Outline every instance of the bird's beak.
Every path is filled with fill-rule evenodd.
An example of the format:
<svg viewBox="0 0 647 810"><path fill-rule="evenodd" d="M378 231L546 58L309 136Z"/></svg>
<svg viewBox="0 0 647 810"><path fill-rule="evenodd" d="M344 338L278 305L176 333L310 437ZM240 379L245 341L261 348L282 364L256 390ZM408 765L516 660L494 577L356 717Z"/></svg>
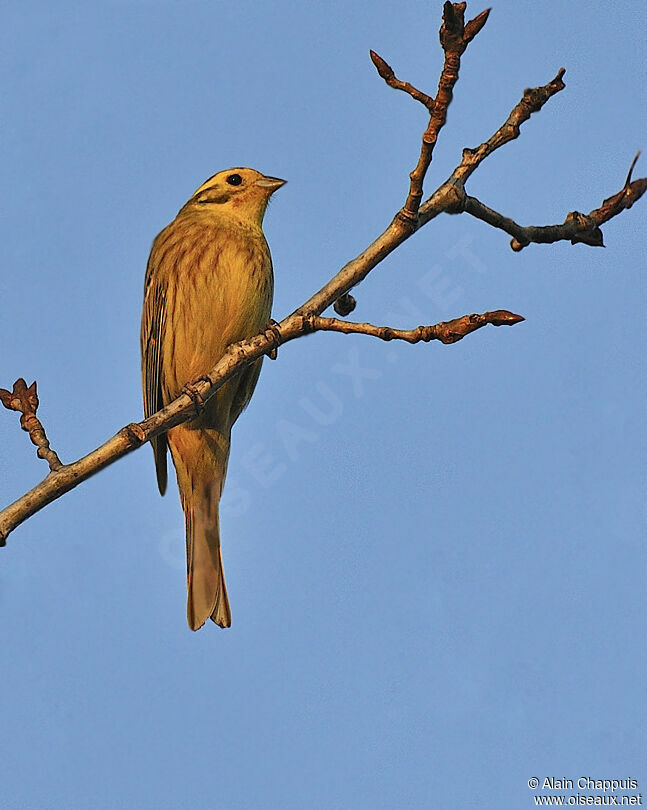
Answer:
<svg viewBox="0 0 647 810"><path fill-rule="evenodd" d="M257 186L268 189L272 193L285 184L288 181L278 178L265 176L260 179L254 182Z"/></svg>

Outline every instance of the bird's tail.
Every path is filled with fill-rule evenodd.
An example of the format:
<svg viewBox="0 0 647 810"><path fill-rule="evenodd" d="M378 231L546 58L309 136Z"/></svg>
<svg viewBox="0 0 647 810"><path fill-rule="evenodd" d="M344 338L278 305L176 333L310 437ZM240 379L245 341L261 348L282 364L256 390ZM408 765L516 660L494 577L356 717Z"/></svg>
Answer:
<svg viewBox="0 0 647 810"><path fill-rule="evenodd" d="M231 615L224 575L219 532L219 503L226 472L229 449L229 439L216 431L207 429L196 429L180 425L169 432L169 443L176 469L182 505L185 513L187 568L187 621L192 630L198 630L209 617L221 627L231 627Z"/></svg>

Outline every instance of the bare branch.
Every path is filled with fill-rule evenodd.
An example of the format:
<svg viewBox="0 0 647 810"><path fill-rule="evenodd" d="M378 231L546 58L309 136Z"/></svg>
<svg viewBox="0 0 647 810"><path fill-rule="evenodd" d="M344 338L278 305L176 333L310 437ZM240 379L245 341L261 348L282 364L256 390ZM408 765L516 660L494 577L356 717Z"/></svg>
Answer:
<svg viewBox="0 0 647 810"><path fill-rule="evenodd" d="M464 18L466 2L457 3L445 2L442 23L439 36L445 55L445 59L439 82L434 106L427 128L423 134L420 156L416 166L410 175L410 187L406 202L399 215L404 221L417 222L419 209L423 194L423 185L425 176L431 162L434 148L441 130L446 122L448 109L453 97L453 90L459 76L460 62L461 57L468 45L485 24L489 15L489 8L465 25Z"/></svg>
<svg viewBox="0 0 647 810"><path fill-rule="evenodd" d="M24 379L20 377L14 384L12 393L5 389L0 389L0 400L7 409L21 412L20 427L28 433L31 441L37 448L37 456L47 461L51 471L61 468L62 464L57 454L51 449L43 426L36 414L39 403L37 392L37 385L35 381L28 388Z"/></svg>
<svg viewBox="0 0 647 810"><path fill-rule="evenodd" d="M521 100L517 103L504 123L490 138L475 149L464 148L461 162L446 181L440 185L426 201L420 206L417 227L420 227L444 212L454 214L463 213L466 199L465 183L478 166L494 151L519 136L521 125L530 118L531 114L540 110L547 100L565 87L562 79L565 71L562 67L553 80L546 85L525 90Z"/></svg>
<svg viewBox="0 0 647 810"><path fill-rule="evenodd" d="M572 244L581 243L593 246L604 247L603 236L600 225L632 206L647 191L647 177L632 181L630 169L625 186L616 194L604 200L601 206L587 214L583 214L576 211L570 212L562 224L546 226L521 226L511 219L500 214L473 197L465 196L462 207L464 211L496 228L503 230L512 236L511 247L514 251L518 252L531 243L549 244L568 239ZM631 169L633 170L636 160L634 159Z"/></svg>
<svg viewBox="0 0 647 810"><path fill-rule="evenodd" d="M190 384L191 393L185 392L164 408L145 420L127 425L102 445L77 461L54 470L35 487L0 512L0 546L5 545L7 537L12 530L41 509L99 471L172 427L195 417L195 397L199 397L203 404L229 379L244 366L279 346L279 337L283 343L300 335L299 324L303 332L303 318L292 320L291 328L269 329L249 340L230 345L219 362L210 373Z"/></svg>
<svg viewBox="0 0 647 810"><path fill-rule="evenodd" d="M6 537L19 525L44 507L118 459L128 454L153 438L175 426L195 417L197 402L202 407L225 383L244 366L274 350L280 345L315 331L355 332L375 336L384 340L401 339L411 342L437 340L450 344L489 323L495 325L512 325L523 320L521 316L502 310L481 315L469 315L447 322L408 331L373 326L369 324L353 324L333 318L323 318L313 315L292 315L253 338L229 346L223 357L208 374L189 384L178 398L146 420L128 425L99 447L75 462L57 467L34 488L0 512L0 546L6 545Z"/></svg>
<svg viewBox="0 0 647 810"><path fill-rule="evenodd" d="M311 312L320 313L364 279L369 272L413 233L443 212L460 213L464 210L466 194L463 184L488 155L519 135L521 125L530 118L531 114L540 110L547 100L565 87L563 80L564 69L560 69L556 76L547 85L525 90L521 100L517 103L504 123L488 140L475 149L464 149L461 162L449 178L421 205L416 220L403 216L400 210L386 230L357 257L345 265L330 282L323 287L295 312L300 314Z"/></svg>
<svg viewBox="0 0 647 810"><path fill-rule="evenodd" d="M374 51L370 52L371 58L380 76L391 86L404 91L427 106L422 97L433 101L428 125L422 137L421 149L417 165L410 174L409 192L403 208L397 213L389 228L356 259L345 266L336 276L334 289L340 288L339 295L346 293L397 246L420 227L419 210L423 194L423 182L432 160L433 152L439 133L447 120L447 110L453 98L453 89L458 79L461 57L468 45L483 27L487 21L491 9L485 10L465 25L464 18L466 3L444 2L443 21L439 33L440 42L445 54L444 65L439 79L438 90L435 100L410 85L397 79L391 67ZM326 286L297 311L306 313L315 307L319 313L335 302L337 296L329 298L323 294ZM358 273L358 259L366 268L365 273ZM359 275L356 281L349 283L349 279L355 274ZM325 306L319 307L325 300Z"/></svg>
<svg viewBox="0 0 647 810"><path fill-rule="evenodd" d="M524 321L523 317L505 310L499 310L478 314L467 315L448 321L429 326L421 326L409 330L397 329L386 326L378 326L368 323L356 323L318 316L314 316L311 321L313 331L332 331L347 334L362 334L378 338L385 341L403 340L411 344L438 340L445 344L453 344L472 332L488 324L496 326L511 326Z"/></svg>
<svg viewBox="0 0 647 810"><path fill-rule="evenodd" d="M544 105L551 97L565 88L563 77L566 69L561 67L555 77L547 85L525 89L522 98L513 109L504 124L485 142L475 149L464 148L461 163L453 173L451 177L464 183L485 159L496 150L519 136L521 125L527 121L533 113L540 111Z"/></svg>
<svg viewBox="0 0 647 810"><path fill-rule="evenodd" d="M408 82L399 80L395 75L393 70L389 64L380 56L375 51L369 50L370 57L379 74L390 87L405 92L411 96L414 100L418 101L426 107L430 114L432 113L435 105L434 99L416 88Z"/></svg>
<svg viewBox="0 0 647 810"><path fill-rule="evenodd" d="M484 160L497 149L519 136L521 126L534 112L538 112L550 98L565 87L563 80L565 71L563 67L547 85L525 90L522 99L513 109L504 124L485 142L475 149L464 149L461 162L451 175L419 209L419 228L442 212L454 214L465 212L511 235L511 248L518 252L531 243L547 244L568 239L572 244L581 243L593 246L603 246L603 237L600 225L632 206L647 190L647 177L632 181L631 177L640 153L636 155L630 167L624 187L618 193L603 201L601 206L587 214L574 211L569 213L563 224L544 226L522 226L466 193L465 182Z"/></svg>

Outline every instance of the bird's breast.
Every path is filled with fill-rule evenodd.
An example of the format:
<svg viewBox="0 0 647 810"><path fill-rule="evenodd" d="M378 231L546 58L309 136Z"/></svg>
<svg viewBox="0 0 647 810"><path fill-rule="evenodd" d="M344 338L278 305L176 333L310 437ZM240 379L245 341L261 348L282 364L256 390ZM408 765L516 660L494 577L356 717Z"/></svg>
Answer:
<svg viewBox="0 0 647 810"><path fill-rule="evenodd" d="M208 372L222 356L228 345L255 335L265 327L270 317L273 291L273 275L269 249L260 229L246 229L203 227L191 229L168 256L169 276L164 364L167 389L171 396L178 393L186 382Z"/></svg>

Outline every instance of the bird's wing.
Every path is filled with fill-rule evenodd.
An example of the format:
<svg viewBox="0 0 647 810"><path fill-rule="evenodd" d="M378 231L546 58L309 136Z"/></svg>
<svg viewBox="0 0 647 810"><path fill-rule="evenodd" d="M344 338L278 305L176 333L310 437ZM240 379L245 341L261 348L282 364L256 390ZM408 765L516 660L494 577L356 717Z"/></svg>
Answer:
<svg viewBox="0 0 647 810"><path fill-rule="evenodd" d="M141 333L142 375L145 419L164 407L161 384L162 354L162 344L166 305L166 284L159 272L155 273L154 255L152 251L146 273ZM155 459L158 485L161 495L165 492L167 484L167 438L165 433L151 440Z"/></svg>

